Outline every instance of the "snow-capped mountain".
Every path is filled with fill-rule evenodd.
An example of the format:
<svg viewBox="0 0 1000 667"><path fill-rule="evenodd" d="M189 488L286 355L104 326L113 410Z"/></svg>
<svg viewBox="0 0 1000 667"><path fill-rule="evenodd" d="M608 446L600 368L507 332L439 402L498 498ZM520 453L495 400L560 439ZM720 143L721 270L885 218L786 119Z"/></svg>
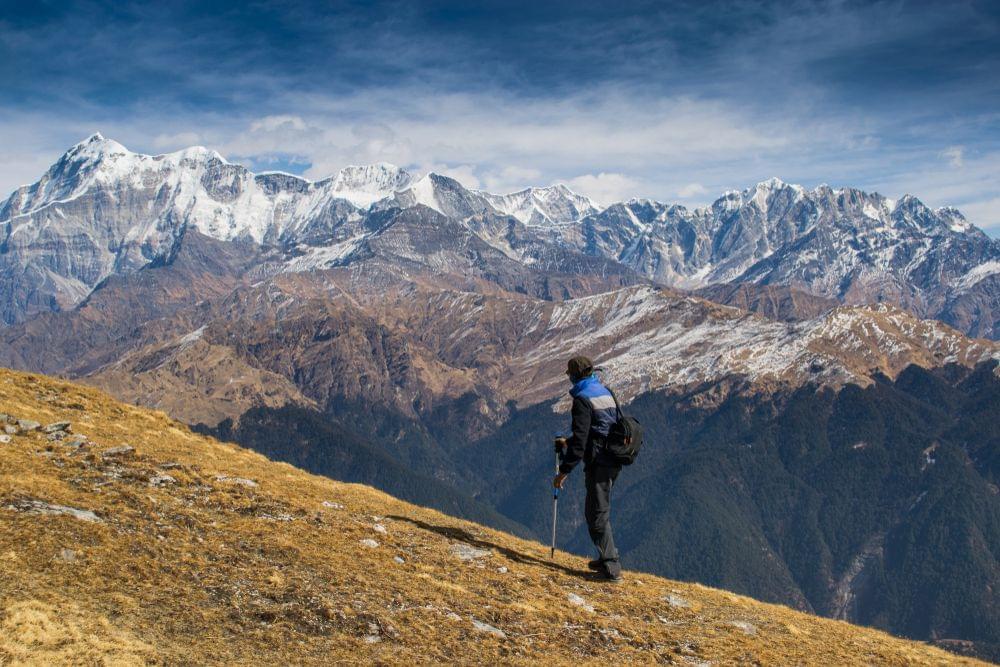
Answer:
<svg viewBox="0 0 1000 667"><path fill-rule="evenodd" d="M504 195L496 195L485 192L481 193L496 211L516 218L525 224L536 225L566 223L575 222L589 215L599 212L600 208L589 198L575 193L564 185L560 184L547 187L534 187Z"/></svg>
<svg viewBox="0 0 1000 667"><path fill-rule="evenodd" d="M18 322L36 312L73 307L108 276L127 273L170 256L189 228L217 240L248 242L277 249L289 271L324 269L369 258L372 239L385 234L393 211L427 207L512 260L542 271L554 254L578 253L618 263L658 284L686 289L736 283L786 286L846 303L892 302L925 317L939 317L977 335L997 337L1000 314L1000 241L990 239L953 208L929 209L911 195L894 201L875 193L821 186L812 190L771 179L741 191L728 192L706 208L693 210L649 200L630 200L602 208L560 184L502 195L468 189L453 178L431 173L418 178L390 164L347 167L329 178L314 182L284 173L255 174L200 146L156 157L132 153L117 142L95 135L73 147L34 184L17 189L0 207L0 274L7 285L0 295L3 322ZM424 243L422 253L435 253Z"/></svg>
<svg viewBox="0 0 1000 667"><path fill-rule="evenodd" d="M811 191L773 178L745 190L728 192L707 208L692 210L647 200L634 200L617 204L582 220L581 229L568 232L568 239L591 252L614 256L662 283L687 288L737 281L778 282L807 288L819 294L843 297L847 295L843 279L859 269L870 268L872 273L904 279L914 274L936 248L967 244L952 263L974 266L991 259L999 247L952 208L931 210L909 195L898 201L848 188L835 190L823 185ZM957 281L964 271L946 276Z"/></svg>
<svg viewBox="0 0 1000 667"><path fill-rule="evenodd" d="M385 162L372 165L356 166L348 166L339 171L337 175L327 181L320 181L317 185L335 197L343 199L360 208L364 208L394 192L404 189L412 182L413 178L410 174L396 166Z"/></svg>
<svg viewBox="0 0 1000 667"><path fill-rule="evenodd" d="M330 178L315 182L280 173L254 174L242 166L227 162L216 152L198 147L158 156L136 154L97 133L71 149L34 184L17 189L0 207L0 273L9 285L0 296L3 321L18 321L32 312L74 306L107 276L132 271L171 254L186 229L195 229L210 237L226 241L244 239L261 245L336 240L332 230L344 222L358 220L360 210L410 184L413 178L400 168L385 164L346 168Z"/></svg>
<svg viewBox="0 0 1000 667"><path fill-rule="evenodd" d="M578 226L560 229L563 241L588 253L612 257L661 284L691 289L729 283L788 286L847 303L893 302L922 316L936 317L949 310L969 311L948 321L981 336L998 336L996 263L1000 256L1000 241L989 238L953 208L931 210L909 194L898 201L848 188L835 190L825 185L811 190L772 179L745 190L727 193L707 208L692 210L641 199L620 203L583 219Z"/></svg>

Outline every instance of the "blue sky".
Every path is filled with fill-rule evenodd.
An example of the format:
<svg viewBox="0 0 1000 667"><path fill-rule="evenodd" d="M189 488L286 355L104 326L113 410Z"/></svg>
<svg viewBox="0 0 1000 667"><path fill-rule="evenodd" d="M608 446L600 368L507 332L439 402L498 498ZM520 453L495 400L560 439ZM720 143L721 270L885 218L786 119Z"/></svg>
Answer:
<svg viewBox="0 0 1000 667"><path fill-rule="evenodd" d="M603 202L637 195L698 205L771 176L806 185L856 186L894 196L912 192L930 205L958 205L974 223L1000 236L1000 2L825 2L442 2L244 3L0 2L0 71L6 94L0 100L0 191L34 180L69 146L97 130L137 151L160 153L199 143L256 169L281 169L320 178L347 164L387 161L418 171L434 170L455 176L467 185L499 191L563 181Z"/></svg>

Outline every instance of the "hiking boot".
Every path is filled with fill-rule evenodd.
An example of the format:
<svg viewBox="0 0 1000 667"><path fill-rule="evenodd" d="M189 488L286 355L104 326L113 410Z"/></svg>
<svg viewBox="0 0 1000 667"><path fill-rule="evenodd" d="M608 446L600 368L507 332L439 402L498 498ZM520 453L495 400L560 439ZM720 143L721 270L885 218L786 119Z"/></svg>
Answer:
<svg viewBox="0 0 1000 667"><path fill-rule="evenodd" d="M623 579L620 573L614 574L604 569L597 572L596 577L599 581L607 583L618 584L622 583Z"/></svg>
<svg viewBox="0 0 1000 667"><path fill-rule="evenodd" d="M605 570L603 561L599 559L595 559L588 562L587 567L591 570L599 572Z"/></svg>

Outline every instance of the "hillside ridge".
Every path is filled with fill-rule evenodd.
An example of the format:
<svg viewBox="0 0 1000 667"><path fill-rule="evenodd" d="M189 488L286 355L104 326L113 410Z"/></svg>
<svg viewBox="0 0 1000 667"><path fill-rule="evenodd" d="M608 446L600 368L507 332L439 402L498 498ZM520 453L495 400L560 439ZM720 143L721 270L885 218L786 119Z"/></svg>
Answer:
<svg viewBox="0 0 1000 667"><path fill-rule="evenodd" d="M367 487L317 477L235 446L200 436L159 412L122 404L95 389L45 377L0 369L0 404L6 433L0 446L0 514L7 528L0 533L0 662L145 664L149 663L330 663L501 662L519 664L624 661L677 664L975 664L941 649L701 586L631 572L619 588L587 579L584 559L560 553L550 562L547 547L408 504Z"/></svg>

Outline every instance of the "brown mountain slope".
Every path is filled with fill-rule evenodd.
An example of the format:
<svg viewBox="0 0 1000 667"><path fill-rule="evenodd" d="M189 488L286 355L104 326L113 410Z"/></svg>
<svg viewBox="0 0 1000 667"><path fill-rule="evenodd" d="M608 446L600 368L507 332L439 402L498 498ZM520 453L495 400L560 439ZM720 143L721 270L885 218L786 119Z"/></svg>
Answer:
<svg viewBox="0 0 1000 667"><path fill-rule="evenodd" d="M586 353L608 369L623 397L663 389L679 390L738 376L760 387L816 381L836 386L849 382L866 385L875 370L893 377L912 362L929 368L950 362L972 365L1000 352L996 342L971 340L941 323L920 320L889 306L842 307L806 322L782 323L667 290L641 285L563 301L547 301L516 293L484 294L410 284L377 292L354 292L343 286L344 272L331 271L277 276L253 286L238 289L219 302L201 308L196 319L185 312L158 320L150 344L140 345L137 337L102 353L111 363L95 370L75 365L67 374L103 388L125 400L162 409L184 422L216 424L227 416L238 419L252 399L271 405L304 402L297 392L325 410L347 403L376 405L412 419L463 398L475 403L469 436L486 431L505 419L509 399L526 406L561 395L565 391L564 360L575 353ZM246 378L239 400L230 400L229 374L211 371L224 360ZM254 384L256 375L278 381Z"/></svg>
<svg viewBox="0 0 1000 667"><path fill-rule="evenodd" d="M161 413L120 404L99 391L39 376L0 370L0 408L9 415L42 423L70 421L69 432L52 438L24 423L0 448L0 663L312 664L349 663L414 664L418 662L548 664L625 662L683 664L974 664L929 646L707 588L629 572L622 586L602 585L586 577L583 559L560 554L550 562L546 547L404 503L366 487L337 483L194 434ZM70 444L84 434L86 445Z"/></svg>
<svg viewBox="0 0 1000 667"><path fill-rule="evenodd" d="M735 307L762 315L771 319L783 321L793 321L809 319L819 316L840 304L839 300L817 295L788 286L750 283L723 283L699 289L693 292L699 296L721 304Z"/></svg>

